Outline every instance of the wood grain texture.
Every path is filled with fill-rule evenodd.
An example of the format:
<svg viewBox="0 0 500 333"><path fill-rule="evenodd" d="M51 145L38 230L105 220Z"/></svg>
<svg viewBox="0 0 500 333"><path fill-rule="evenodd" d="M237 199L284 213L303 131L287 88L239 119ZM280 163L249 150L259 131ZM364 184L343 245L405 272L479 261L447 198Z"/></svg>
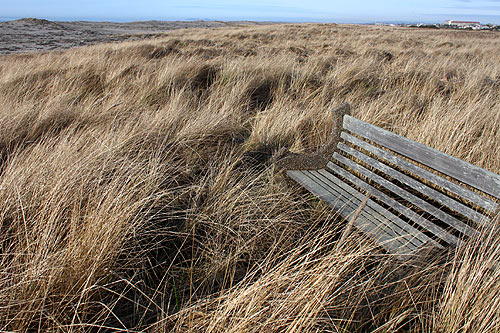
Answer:
<svg viewBox="0 0 500 333"><path fill-rule="evenodd" d="M463 234L470 237L475 235L477 231L468 225L432 205L416 196L397 186L391 182L367 169L351 160L337 153L334 154L334 159L345 165L349 168L356 171L366 177L372 180L393 193L403 199L449 225Z"/></svg>
<svg viewBox="0 0 500 333"><path fill-rule="evenodd" d="M355 226L367 234L390 253L407 255L415 252L425 245L442 248L441 244L428 236L436 237L443 244L456 245L463 241L453 233L457 231L463 235L470 237L477 235L478 230L464 222L467 219L483 226L491 222L488 215L497 212L499 203L486 195L490 195L500 199L500 176L471 164L347 115L342 119L345 131L340 134L343 141L337 145L337 151L332 156L336 163L328 162L325 168L309 170L287 170L288 175L335 210L343 218L348 219L356 213ZM462 184L446 179L442 174L452 177ZM484 195L471 190L468 186L482 191ZM440 221L423 217L426 213ZM422 165L435 170L441 174L431 172ZM442 228L442 222L449 227ZM365 201L367 194L371 197Z"/></svg>
<svg viewBox="0 0 500 333"><path fill-rule="evenodd" d="M380 222L385 224L389 223L388 226L392 228L396 234L400 235L402 239L409 240L417 246L419 246L425 243L432 243L435 247L440 245L415 228L372 200L369 200L366 206L375 212ZM317 171L311 172L319 174L318 178L323 177L322 180L330 186L335 185L340 187L352 196L356 196L360 200L364 200L365 195L355 189L354 188L326 170L322 169Z"/></svg>
<svg viewBox="0 0 500 333"><path fill-rule="evenodd" d="M331 188L327 188L322 184L316 181L314 177L307 171L287 171L287 174L312 193L326 203L333 209L340 214L343 218L348 219L354 214L361 203L358 199L341 190L335 191ZM363 231L389 252L395 254L409 254L418 249L413 244L402 242L397 235L395 235L388 229L376 222L374 217L366 211L364 209L353 223L359 229Z"/></svg>
<svg viewBox="0 0 500 333"><path fill-rule="evenodd" d="M434 149L422 144L393 133L347 115L344 118L343 126L347 130L363 137L402 155L458 180L490 195L500 199L500 176L496 174Z"/></svg>
<svg viewBox="0 0 500 333"><path fill-rule="evenodd" d="M479 224L485 224L489 222L489 218L488 217L453 199L432 188L427 185L416 180L404 174L377 160L370 157L365 154L350 147L342 143L338 145L339 150L356 158L370 166L410 187L414 190L436 201L454 211L472 220Z"/></svg>
<svg viewBox="0 0 500 333"><path fill-rule="evenodd" d="M377 156L377 158L393 164L401 168L446 190L492 213L494 213L498 206L494 201L484 196L482 196L470 190L463 186L461 186L420 167L402 158L392 154L369 143L359 139L345 132L340 135L344 140Z"/></svg>
<svg viewBox="0 0 500 333"><path fill-rule="evenodd" d="M334 173L347 180L364 191L371 193L371 195L393 209L413 222L445 242L452 245L457 245L460 241L459 239L440 227L429 221L407 207L401 204L389 196L378 190L361 179L352 174L346 170L330 162L327 166Z"/></svg>
<svg viewBox="0 0 500 333"><path fill-rule="evenodd" d="M400 246L408 246L413 249L415 249L423 243L416 241L417 242L412 242L401 235L400 228L396 225L389 219L381 215L380 211L373 207L371 200L367 200L367 202L360 214L371 220L372 224L370 228L374 230L379 230L390 236L390 239L396 239L400 244ZM318 171L306 171L309 177L320 184L325 188L339 194L341 198L349 199L345 204L350 206L354 210L360 207L365 198L365 196L358 192L357 195L353 195L343 186L339 183L333 183L321 176ZM353 222L356 227L358 222Z"/></svg>

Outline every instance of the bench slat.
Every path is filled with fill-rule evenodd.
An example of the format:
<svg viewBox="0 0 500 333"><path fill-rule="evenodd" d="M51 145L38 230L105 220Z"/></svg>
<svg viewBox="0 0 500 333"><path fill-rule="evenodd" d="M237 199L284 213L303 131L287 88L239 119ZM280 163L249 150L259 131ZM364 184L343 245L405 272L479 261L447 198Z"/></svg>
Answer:
<svg viewBox="0 0 500 333"><path fill-rule="evenodd" d="M404 159L390 153L384 150L374 146L345 132L341 132L341 137L348 142L357 146L373 154L378 158L398 166L422 178L427 180L468 201L491 212L495 212L498 206L495 202L468 189L462 186L460 186L431 172L421 168L414 164Z"/></svg>
<svg viewBox="0 0 500 333"><path fill-rule="evenodd" d="M500 176L474 165L414 141L375 126L347 115L344 118L344 128L348 130L385 147L393 151L445 174L486 193L500 199Z"/></svg>
<svg viewBox="0 0 500 333"><path fill-rule="evenodd" d="M333 158L341 163L354 170L366 177L376 182L385 188L412 204L442 221L464 234L470 237L477 233L477 231L461 221L451 216L439 209L401 188L388 181L382 177L372 172L351 160L337 153L334 153Z"/></svg>
<svg viewBox="0 0 500 333"><path fill-rule="evenodd" d="M434 246L441 247L439 244L415 228L372 200L368 201L367 206L371 208L379 214L379 220L386 225L389 221L389 227L392 223L398 229L393 229L395 233L401 235L402 239L410 238L408 240L415 244L418 247L427 242L433 244ZM319 174L328 180L328 184L336 184L341 187L352 196L356 196L358 199L363 200L365 195L355 189L331 173L323 169L316 171L310 171L310 172Z"/></svg>
<svg viewBox="0 0 500 333"><path fill-rule="evenodd" d="M338 148L348 154L358 159L382 172L391 177L400 181L405 184L410 186L415 190L433 199L479 224L483 224L489 222L489 218L482 214L474 210L430 187L392 168L387 165L372 158L363 153L352 148L342 143L339 143Z"/></svg>
<svg viewBox="0 0 500 333"><path fill-rule="evenodd" d="M407 207L406 207L382 192L378 190L346 170L330 162L327 165L328 168L338 175L346 179L374 197L375 197L402 215L406 217L434 235L449 244L457 245L460 241L459 239L440 227L432 223Z"/></svg>
<svg viewBox="0 0 500 333"><path fill-rule="evenodd" d="M361 203L353 204L353 200L360 201L344 193L343 195L326 189L312 179L308 174L303 171L288 170L287 174L312 193L318 197L336 211L347 220L354 214ZM398 239L387 233L387 230L381 230L379 225L373 222L373 218L367 217L362 212L354 222L354 225L364 231L380 245L388 251L392 253L410 253L415 249L403 246L403 243Z"/></svg>
<svg viewBox="0 0 500 333"><path fill-rule="evenodd" d="M392 220L390 219L396 216L383 215L383 208L378 205L371 200L367 200L367 202L361 213L366 217L372 219L379 228L391 236L391 238L397 239L402 244L399 246L406 246L414 250L421 246L424 242L417 239L412 235L403 234L401 228L394 224ZM323 176L316 170L303 171L313 179L318 182L326 189L334 191L345 197L356 198L348 203L354 210L361 205L365 198L365 195L352 189L349 189L349 186L341 181L333 183Z"/></svg>

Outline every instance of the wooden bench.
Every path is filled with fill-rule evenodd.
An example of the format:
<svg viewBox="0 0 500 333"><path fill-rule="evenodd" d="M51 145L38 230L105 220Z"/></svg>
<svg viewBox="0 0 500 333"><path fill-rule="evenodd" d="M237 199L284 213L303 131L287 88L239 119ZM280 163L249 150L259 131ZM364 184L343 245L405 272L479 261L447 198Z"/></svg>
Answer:
<svg viewBox="0 0 500 333"><path fill-rule="evenodd" d="M336 150L325 168L314 170L287 170L288 175L335 210L347 220L355 213L359 214L353 223L359 229L366 233L378 244L390 253L405 256L415 253L425 246L435 246L441 248L448 246L456 246L461 240L476 235L480 226L488 224L498 208L497 199L500 199L500 176L474 165L345 114L343 118L343 130ZM359 207L363 207L360 212L356 212Z"/></svg>

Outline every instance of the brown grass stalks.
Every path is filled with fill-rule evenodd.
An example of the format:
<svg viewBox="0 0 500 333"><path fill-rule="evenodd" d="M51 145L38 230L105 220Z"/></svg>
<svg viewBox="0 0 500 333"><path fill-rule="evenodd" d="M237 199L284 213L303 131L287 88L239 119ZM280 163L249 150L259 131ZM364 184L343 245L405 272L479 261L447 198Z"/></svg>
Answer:
<svg viewBox="0 0 500 333"><path fill-rule="evenodd" d="M176 31L156 40L94 46L53 53L0 56L0 321L1 331L157 330L162 331L335 331L497 331L500 327L498 261L500 250L496 223L482 232L482 237L462 244L458 249L444 253L428 252L404 264L383 253L356 231L342 238L344 224L328 208L284 179L272 166L273 157L284 147L296 152L315 151L326 139L333 125L328 110L345 101L350 101L355 116L499 173L499 40L496 33L397 29L374 27L305 24Z"/></svg>

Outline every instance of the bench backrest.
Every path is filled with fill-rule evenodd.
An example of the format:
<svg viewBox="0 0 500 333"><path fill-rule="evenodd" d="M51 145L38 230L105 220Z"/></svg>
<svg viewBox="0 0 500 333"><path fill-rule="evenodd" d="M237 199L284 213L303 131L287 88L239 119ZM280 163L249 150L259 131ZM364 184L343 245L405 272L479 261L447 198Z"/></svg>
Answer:
<svg viewBox="0 0 500 333"><path fill-rule="evenodd" d="M475 235L477 226L489 223L492 214L496 212L498 207L497 199L500 199L500 176L496 174L411 140L380 128L350 116L346 115L343 120L342 140L338 145L338 151L333 156L333 162L328 163L328 168L346 182L362 191L371 193L372 198L385 207L445 243L457 243L460 237Z"/></svg>

